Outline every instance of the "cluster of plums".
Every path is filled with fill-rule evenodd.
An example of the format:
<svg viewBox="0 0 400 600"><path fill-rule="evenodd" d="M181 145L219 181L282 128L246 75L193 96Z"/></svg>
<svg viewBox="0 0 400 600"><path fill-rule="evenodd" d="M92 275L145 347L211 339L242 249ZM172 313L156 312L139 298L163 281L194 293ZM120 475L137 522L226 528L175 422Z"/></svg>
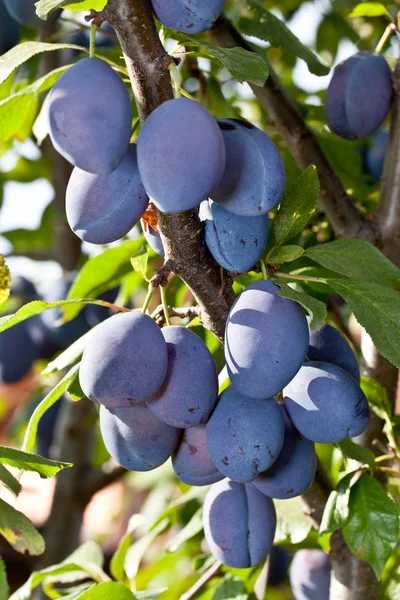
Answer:
<svg viewBox="0 0 400 600"><path fill-rule="evenodd" d="M247 567L257 564L271 549L275 533L276 519L272 498L287 499L302 494L313 483L316 467L314 442L333 443L361 434L369 420L368 403L359 385L360 377L356 356L345 338L329 324L316 332L310 332L306 317L298 304L278 295L279 288L269 281L258 281L249 285L237 298L227 320L225 339L225 358L231 384L218 396L218 379L214 361L205 343L188 328L181 326L167 326L160 329L149 316L137 311L116 315L99 325L91 334L84 352L80 369L80 383L85 395L100 405L100 428L107 449L117 462L130 470L145 471L158 467L171 456L176 477L189 485L212 485L205 501L204 512L205 533L211 550L219 560L232 567ZM232 521L239 525L232 528Z"/></svg>

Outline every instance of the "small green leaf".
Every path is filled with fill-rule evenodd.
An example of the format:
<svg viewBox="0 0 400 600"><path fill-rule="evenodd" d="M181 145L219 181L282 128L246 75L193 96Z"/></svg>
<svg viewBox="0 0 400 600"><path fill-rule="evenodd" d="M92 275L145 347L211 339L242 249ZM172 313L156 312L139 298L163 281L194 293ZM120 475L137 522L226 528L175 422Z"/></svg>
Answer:
<svg viewBox="0 0 400 600"><path fill-rule="evenodd" d="M86 346L92 332L95 328L95 327L81 337L68 348L63 352L57 356L54 360L48 363L47 367L43 370L43 374L47 375L57 371L61 371L68 366L75 362L79 359L83 352ZM97 328L100 325L96 325Z"/></svg>
<svg viewBox="0 0 400 600"><path fill-rule="evenodd" d="M379 251L378 249L367 242L359 239L345 239L314 246L306 250L305 256L309 258L330 270L341 274L348 277L365 281L369 281L395 288L400 287L400 270Z"/></svg>
<svg viewBox="0 0 400 600"><path fill-rule="evenodd" d="M372 451L360 445L355 443L349 438L347 438L338 444L342 452L346 457L357 461L363 464L367 464L373 472L376 466L375 457Z"/></svg>
<svg viewBox="0 0 400 600"><path fill-rule="evenodd" d="M280 264L284 263L291 262L301 257L304 253L304 249L299 246L295 245L285 245L287 246L277 247L273 248L267 257L266 262L273 264Z"/></svg>
<svg viewBox="0 0 400 600"><path fill-rule="evenodd" d="M203 523L202 516L203 512L202 508L199 508L188 522L168 544L167 550L170 552L174 552L184 543L202 531L203 527Z"/></svg>
<svg viewBox="0 0 400 600"><path fill-rule="evenodd" d="M327 311L324 303L308 295L295 290L288 285L284 284L279 280L275 279L275 281L281 288L277 295L297 302L307 311L311 318L310 326L312 330L317 330L321 328L325 322L327 317Z"/></svg>
<svg viewBox="0 0 400 600"><path fill-rule="evenodd" d="M141 562L151 544L158 535L165 530L168 525L169 521L165 519L160 522L148 533L139 539L131 546L126 554L124 565L124 569L129 580L133 581L137 574Z"/></svg>
<svg viewBox="0 0 400 600"><path fill-rule="evenodd" d="M353 9L348 16L352 18L357 17L377 17L386 15L391 16L384 5L378 2L362 2L353 8Z"/></svg>
<svg viewBox="0 0 400 600"><path fill-rule="evenodd" d="M8 600L9 596L9 587L7 579L5 563L0 555L0 600Z"/></svg>
<svg viewBox="0 0 400 600"><path fill-rule="evenodd" d="M146 274L147 272L148 262L149 256L146 247L142 245L138 253L132 255L130 260L133 268L145 281L149 282L149 279Z"/></svg>
<svg viewBox="0 0 400 600"><path fill-rule="evenodd" d="M85 395L81 387L79 377L79 370L75 375L73 379L67 388L67 391L71 398L74 402L79 401L85 398Z"/></svg>
<svg viewBox="0 0 400 600"><path fill-rule="evenodd" d="M0 498L0 533L16 551L22 554L27 553L32 556L37 556L43 554L45 547L45 543L43 538L26 516L12 507Z"/></svg>
<svg viewBox="0 0 400 600"><path fill-rule="evenodd" d="M245 34L253 36L270 43L273 48L279 48L286 52L304 60L309 68L310 72L318 76L323 76L328 74L330 70L328 66L324 63L312 52L308 46L303 45L300 41L290 30L283 21L279 19L271 12L263 8L260 2L253 0L251 5L254 11L254 18L242 18L239 22L239 29Z"/></svg>
<svg viewBox="0 0 400 600"><path fill-rule="evenodd" d="M17 479L13 476L11 472L6 469L0 461L0 481L5 485L17 496L21 490L21 486Z"/></svg>
<svg viewBox="0 0 400 600"><path fill-rule="evenodd" d="M293 544L297 544L303 542L307 537L311 529L311 522L303 512L301 501L299 497L285 500L274 500L277 517L277 525L275 537L275 543L284 542L289 542Z"/></svg>
<svg viewBox="0 0 400 600"><path fill-rule="evenodd" d="M274 228L276 244L280 245L294 237L302 231L315 211L320 189L317 171L315 167L311 164L286 190L280 204L274 220Z"/></svg>
<svg viewBox="0 0 400 600"><path fill-rule="evenodd" d="M215 592L212 597L212 600L248 600L249 596L248 596L244 582L238 577L234 577L230 574L227 574L221 582L216 588Z"/></svg>
<svg viewBox="0 0 400 600"><path fill-rule="evenodd" d="M145 518L139 514L135 514L130 518L126 534L120 540L118 547L113 556L110 563L110 570L113 577L119 581L123 581L125 577L124 564L126 556L132 541L132 534L137 527L143 525Z"/></svg>
<svg viewBox="0 0 400 600"><path fill-rule="evenodd" d="M344 538L351 551L359 558L369 563L379 580L386 562L396 546L399 532L399 517L396 505L383 489L380 483L367 474L363 474L359 480L351 487L349 506L349 517L343 529Z"/></svg>
<svg viewBox="0 0 400 600"><path fill-rule="evenodd" d="M377 284L357 280L337 279L329 279L327 284L344 299L360 324L366 329L380 353L391 362L400 368L400 292Z"/></svg>
<svg viewBox="0 0 400 600"><path fill-rule="evenodd" d="M78 11L88 11L91 9L98 11L103 10L109 0L41 0L35 3L37 15L45 21L50 13L59 8L68 7L69 10Z"/></svg>
<svg viewBox="0 0 400 600"><path fill-rule="evenodd" d="M88 590L79 596L79 600L110 600L111 598L117 600L135 600L134 594L123 584L119 582L105 582L93 586Z"/></svg>
<svg viewBox="0 0 400 600"><path fill-rule="evenodd" d="M8 298L10 293L10 289L11 277L9 269L5 261L4 256L0 254L0 305L4 303Z"/></svg>
<svg viewBox="0 0 400 600"><path fill-rule="evenodd" d="M369 404L377 415L384 421L387 416L391 417L392 413L392 408L387 395L386 389L382 386L374 379L363 376L361 378L361 387L367 398Z"/></svg>
<svg viewBox="0 0 400 600"><path fill-rule="evenodd" d="M342 478L338 484L335 490L331 492L326 503L319 531L319 535L320 537L327 533L331 533L343 527L349 516L349 501L350 497L351 481L355 476L355 472L351 472Z"/></svg>
<svg viewBox="0 0 400 600"><path fill-rule="evenodd" d="M38 455L25 452L15 449L3 446L0 446L0 464L7 465L23 471L30 471L38 473L42 479L52 477L65 468L72 467L71 463L60 462L51 460Z"/></svg>

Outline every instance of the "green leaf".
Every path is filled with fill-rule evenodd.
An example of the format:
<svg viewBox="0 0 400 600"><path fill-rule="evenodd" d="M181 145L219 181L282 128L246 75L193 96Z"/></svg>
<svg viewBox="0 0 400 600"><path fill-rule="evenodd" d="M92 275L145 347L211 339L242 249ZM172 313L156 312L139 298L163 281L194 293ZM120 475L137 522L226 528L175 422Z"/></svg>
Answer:
<svg viewBox="0 0 400 600"><path fill-rule="evenodd" d="M140 564L140 563L154 539L168 526L169 520L165 519L160 522L148 533L139 539L131 546L126 554L124 565L124 569L129 580L133 581L137 574Z"/></svg>
<svg viewBox="0 0 400 600"><path fill-rule="evenodd" d="M98 296L107 290L115 286L123 276L131 272L132 268L130 262L131 256L139 251L143 242L142 238L134 241L128 241L117 247L108 249L101 254L87 261L79 273L70 290L68 298L73 299L88 295ZM65 306L64 312L65 316L72 320L79 312L81 308L80 306Z"/></svg>
<svg viewBox="0 0 400 600"><path fill-rule="evenodd" d="M377 248L366 242L359 239L344 239L311 247L306 250L305 256L327 268L348 277L361 280L374 282L383 285L387 285L394 288L400 287L400 270L380 252Z"/></svg>
<svg viewBox="0 0 400 600"><path fill-rule="evenodd" d="M369 404L377 415L384 421L387 416L391 417L392 413L392 408L385 388L382 386L374 379L362 376L360 385L367 398Z"/></svg>
<svg viewBox="0 0 400 600"><path fill-rule="evenodd" d="M212 595L212 600L247 600L249 597L247 593L245 585L243 581L238 577L234 577L233 578L231 574L227 574L220 584L217 587L213 596Z"/></svg>
<svg viewBox="0 0 400 600"><path fill-rule="evenodd" d="M145 281L149 282L149 279L146 274L147 272L148 262L149 256L146 247L142 245L138 253L136 253L131 257L130 261L133 268Z"/></svg>
<svg viewBox="0 0 400 600"><path fill-rule="evenodd" d="M131 540L133 531L144 523L144 517L139 514L135 514L130 518L126 534L120 540L118 547L113 556L110 563L110 571L113 577L118 580L123 581L125 577L124 564L127 553L131 544Z"/></svg>
<svg viewBox="0 0 400 600"><path fill-rule="evenodd" d="M288 245L280 247L274 247L270 252L267 257L266 261L270 264L280 264L284 263L291 262L301 257L304 253L304 249L299 246L295 245Z"/></svg>
<svg viewBox="0 0 400 600"><path fill-rule="evenodd" d="M278 293L279 296L292 300L298 303L307 311L311 318L310 326L312 330L317 330L321 328L325 322L327 317L327 311L324 303L306 294L297 291L285 284L275 278L275 282L279 285L281 289Z"/></svg>
<svg viewBox="0 0 400 600"><path fill-rule="evenodd" d="M320 189L317 171L315 166L310 165L285 191L274 220L274 232L277 245L281 245L288 240L294 237L302 231L308 222L316 207Z"/></svg>
<svg viewBox="0 0 400 600"><path fill-rule="evenodd" d="M392 363L400 368L400 293L389 288L373 283L367 283L363 281L340 279L329 279L327 284L344 299L360 324L364 327L372 339L379 352Z"/></svg>
<svg viewBox="0 0 400 600"><path fill-rule="evenodd" d="M390 15L386 8L383 4L376 2L362 2L353 8L353 9L348 16L352 18L357 17L377 17L386 15Z"/></svg>
<svg viewBox="0 0 400 600"><path fill-rule="evenodd" d="M38 473L42 479L52 477L65 468L72 467L71 463L60 462L51 460L38 455L29 453L19 450L3 446L0 446L0 464L7 465L23 471L30 471Z"/></svg>
<svg viewBox="0 0 400 600"><path fill-rule="evenodd" d="M47 375L57 371L61 371L65 368L79 359L83 352L86 346L92 332L96 328L94 327L88 332L82 336L68 348L63 352L57 356L54 360L48 363L47 367L43 370L43 374Z"/></svg>
<svg viewBox="0 0 400 600"><path fill-rule="evenodd" d="M33 572L25 584L12 595L9 600L31 600L32 596L32 590L49 577L57 577L57 579L64 574L69 574L81 570L86 578L87 576L79 566L75 564L69 563L67 558L66 564L61 563L61 564L50 567L41 571Z"/></svg>
<svg viewBox="0 0 400 600"><path fill-rule="evenodd" d="M73 379L67 388L67 391L71 398L74 402L79 401L85 398L86 397L81 387L79 377L79 370L75 375Z"/></svg>
<svg viewBox="0 0 400 600"><path fill-rule="evenodd" d="M168 588L158 588L160 589L147 590L136 592L134 594L135 600L157 600L162 594L168 590Z"/></svg>
<svg viewBox="0 0 400 600"><path fill-rule="evenodd" d="M0 254L0 305L4 303L8 298L10 293L10 289L11 277L10 271L5 261L4 256Z"/></svg>
<svg viewBox="0 0 400 600"><path fill-rule="evenodd" d="M351 481L354 477L356 473L352 472L342 478L338 484L335 490L331 492L326 503L319 531L319 537L327 533L331 533L343 527L349 516L349 505L351 485Z"/></svg>
<svg viewBox="0 0 400 600"><path fill-rule="evenodd" d="M373 472L376 466L375 457L372 451L360 445L355 443L349 438L347 438L338 444L342 452L346 457L357 461L363 464L367 464Z"/></svg>
<svg viewBox="0 0 400 600"><path fill-rule="evenodd" d="M45 543L43 538L26 516L9 505L0 498L0 534L6 539L13 549L22 554L27 553L32 556L41 555L44 551L45 547Z"/></svg>
<svg viewBox="0 0 400 600"><path fill-rule="evenodd" d="M303 512L300 497L284 500L274 500L277 517L277 525L275 537L275 543L287 541L293 544L298 544L306 539L311 529L311 522Z"/></svg>
<svg viewBox="0 0 400 600"><path fill-rule="evenodd" d="M108 600L112 599L119 600L135 600L134 594L123 584L119 582L110 582L112 581L98 584L93 586L88 590L79 596L79 600Z"/></svg>
<svg viewBox="0 0 400 600"><path fill-rule="evenodd" d="M7 579L5 563L0 555L0 600L8 600L9 596L9 587Z"/></svg>
<svg viewBox="0 0 400 600"><path fill-rule="evenodd" d="M14 70L34 56L43 52L60 50L65 49L75 49L87 52L87 49L81 47L73 44L55 43L49 43L34 41L29 41L17 45L0 57L0 85L4 82Z"/></svg>
<svg viewBox="0 0 400 600"><path fill-rule="evenodd" d="M203 523L202 516L203 512L202 508L199 508L188 522L168 544L167 550L170 552L174 552L184 543L188 540L195 536L202 531L203 527Z"/></svg>
<svg viewBox="0 0 400 600"><path fill-rule="evenodd" d="M75 2L72 0L41 0L35 3L37 15L45 21L50 13L59 8L66 7L70 10L77 11L88 11L91 9L98 11L103 10L109 0L75 0Z"/></svg>
<svg viewBox="0 0 400 600"><path fill-rule="evenodd" d="M289 29L286 25L271 12L263 9L261 5L253 0L252 5L256 14L253 19L241 18L239 22L239 29L245 34L257 37L257 38L270 43L273 48L279 48L286 52L304 60L309 68L310 72L318 76L323 76L329 74L330 68L318 58L307 46L303 45L300 41Z"/></svg>
<svg viewBox="0 0 400 600"><path fill-rule="evenodd" d="M396 505L383 489L380 483L367 474L363 474L350 490L349 517L343 529L344 538L351 551L359 558L369 563L379 580L386 562L396 546L399 532L399 517Z"/></svg>
<svg viewBox="0 0 400 600"><path fill-rule="evenodd" d="M65 375L53 389L41 402L37 407L31 417L28 424L24 438L22 449L23 451L30 452L34 447L36 442L37 430L40 420L45 413L62 395L71 381L73 379L79 368L79 364L71 368L69 372Z"/></svg>
<svg viewBox="0 0 400 600"><path fill-rule="evenodd" d="M17 479L13 476L11 472L6 469L0 462L0 481L4 484L17 496L21 490L21 486Z"/></svg>
<svg viewBox="0 0 400 600"><path fill-rule="evenodd" d="M222 64L237 81L241 83L246 82L250 82L260 87L264 85L268 77L269 72L268 67L264 59L256 53L239 47L231 48L223 48L206 41L196 39L196 45L199 45Z"/></svg>

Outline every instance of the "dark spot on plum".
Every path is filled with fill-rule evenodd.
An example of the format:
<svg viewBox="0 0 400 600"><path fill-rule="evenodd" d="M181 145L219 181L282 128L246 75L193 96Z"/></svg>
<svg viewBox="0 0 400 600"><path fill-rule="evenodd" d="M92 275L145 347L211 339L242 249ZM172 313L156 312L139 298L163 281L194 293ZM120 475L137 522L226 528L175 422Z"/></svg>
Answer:
<svg viewBox="0 0 400 600"><path fill-rule="evenodd" d="M260 447L260 445L254 445L255 450L256 449L259 449Z"/></svg>
<svg viewBox="0 0 400 600"><path fill-rule="evenodd" d="M218 124L221 130L235 130L237 129L235 125L231 123L221 122L218 123Z"/></svg>
<svg viewBox="0 0 400 600"><path fill-rule="evenodd" d="M221 461L224 465L228 466L229 465L229 461L228 457L224 457Z"/></svg>
<svg viewBox="0 0 400 600"><path fill-rule="evenodd" d="M245 240L241 239L240 240L241 245L245 246L246 244Z"/></svg>
<svg viewBox="0 0 400 600"><path fill-rule="evenodd" d="M136 405L135 404L132 398L128 397L127 399L130 405L132 406Z"/></svg>
<svg viewBox="0 0 400 600"><path fill-rule="evenodd" d="M189 411L192 415L194 413L198 410L199 410L200 407L194 408L196 407L191 407L193 408L188 409L188 413Z"/></svg>
<svg viewBox="0 0 400 600"><path fill-rule="evenodd" d="M189 451L191 455L197 454L198 450L196 447L188 443L188 445Z"/></svg>
<svg viewBox="0 0 400 600"><path fill-rule="evenodd" d="M245 454L245 453L242 447L239 447L240 455L244 456Z"/></svg>
<svg viewBox="0 0 400 600"><path fill-rule="evenodd" d="M230 430L231 424L231 418L228 418L228 427Z"/></svg>
<svg viewBox="0 0 400 600"><path fill-rule="evenodd" d="M293 488L290 489L286 491L288 492L286 492L288 495L293 493Z"/></svg>

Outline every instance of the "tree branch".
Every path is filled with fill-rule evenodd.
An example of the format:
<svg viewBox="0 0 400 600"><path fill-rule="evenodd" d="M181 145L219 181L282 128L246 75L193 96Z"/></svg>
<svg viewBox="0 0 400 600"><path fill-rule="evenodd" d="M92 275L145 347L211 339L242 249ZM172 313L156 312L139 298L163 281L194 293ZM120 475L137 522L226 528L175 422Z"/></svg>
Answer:
<svg viewBox="0 0 400 600"><path fill-rule="evenodd" d="M317 169L321 188L320 203L335 231L338 237L357 237L374 243L377 238L377 234L372 223L364 219L345 190L342 183L333 170L312 131L308 128L281 84L271 66L269 65L269 76L264 86L260 87L250 83L249 84L255 95L266 112L269 121L287 143L288 147L301 169L307 168L310 164L314 164ZM241 47L253 52L252 47L248 44L226 18L222 16L208 33L209 38L216 44L225 48Z"/></svg>

